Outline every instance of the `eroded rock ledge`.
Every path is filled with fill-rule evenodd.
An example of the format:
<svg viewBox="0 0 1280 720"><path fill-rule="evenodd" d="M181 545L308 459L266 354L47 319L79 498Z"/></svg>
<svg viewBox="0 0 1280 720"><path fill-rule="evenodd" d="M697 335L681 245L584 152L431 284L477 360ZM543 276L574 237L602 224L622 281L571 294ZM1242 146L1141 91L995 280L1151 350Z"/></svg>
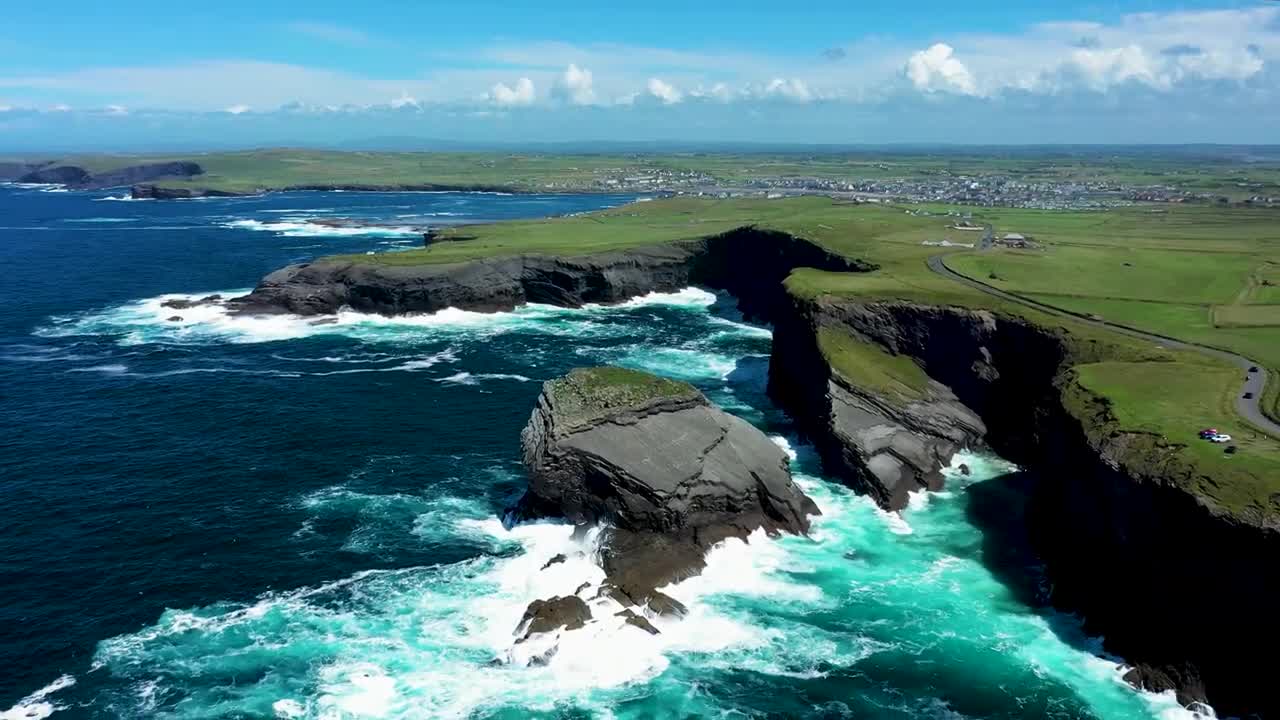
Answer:
<svg viewBox="0 0 1280 720"><path fill-rule="evenodd" d="M846 272L873 270L875 265L845 258L806 240L784 233L747 227L703 239L567 257L532 254L488 258L459 263L403 265L348 259L326 259L286 267L266 276L250 294L232 302L242 314L293 313L303 315L329 314L345 307L358 311L388 315L435 312L450 307L486 312L507 311L529 302L575 307L588 303L614 303L651 292L671 292L694 284L727 290L737 296L745 316L766 319L785 299L782 281L797 266Z"/></svg>
<svg viewBox="0 0 1280 720"><path fill-rule="evenodd" d="M712 545L728 538L744 538L761 527L770 534L804 534L809 528L809 516L819 513L817 507L792 481L785 453L756 428L716 407L691 385L627 369L606 367L578 370L546 384L521 438L525 465L530 475L529 488L513 512L517 519L564 518L580 526L607 525L600 552L609 591L639 605L670 604L656 589L700 572L704 554Z"/></svg>

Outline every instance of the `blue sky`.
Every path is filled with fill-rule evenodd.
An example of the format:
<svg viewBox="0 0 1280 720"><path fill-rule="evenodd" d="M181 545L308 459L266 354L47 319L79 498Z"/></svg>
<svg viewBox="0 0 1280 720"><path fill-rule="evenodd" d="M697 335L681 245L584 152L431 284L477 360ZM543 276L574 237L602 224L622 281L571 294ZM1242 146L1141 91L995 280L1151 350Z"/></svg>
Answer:
<svg viewBox="0 0 1280 720"><path fill-rule="evenodd" d="M4 150L341 142L390 135L479 142L614 140L760 141L806 143L873 143L1280 142L1280 2L1035 2L917 0L896 4L821 0L724 3L654 0L643 3L492 2L275 2L163 3L142 0L128 3L14 3L0 26L0 147Z"/></svg>

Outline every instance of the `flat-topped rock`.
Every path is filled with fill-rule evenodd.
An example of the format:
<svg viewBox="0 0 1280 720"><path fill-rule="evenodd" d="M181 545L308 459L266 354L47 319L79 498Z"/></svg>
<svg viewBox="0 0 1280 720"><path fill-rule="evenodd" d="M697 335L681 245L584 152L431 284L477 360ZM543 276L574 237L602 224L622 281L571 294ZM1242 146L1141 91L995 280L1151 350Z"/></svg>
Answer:
<svg viewBox="0 0 1280 720"><path fill-rule="evenodd" d="M530 476L528 491L515 510L519 518L562 517L579 524L605 523L614 529L603 550L604 566L614 586L637 603L646 602L655 588L700 571L706 548L729 537L745 537L760 527L771 533L806 533L817 506L793 483L785 453L758 429L712 405L701 392L687 384L620 367L577 369L565 377L547 382L522 437L525 464Z"/></svg>

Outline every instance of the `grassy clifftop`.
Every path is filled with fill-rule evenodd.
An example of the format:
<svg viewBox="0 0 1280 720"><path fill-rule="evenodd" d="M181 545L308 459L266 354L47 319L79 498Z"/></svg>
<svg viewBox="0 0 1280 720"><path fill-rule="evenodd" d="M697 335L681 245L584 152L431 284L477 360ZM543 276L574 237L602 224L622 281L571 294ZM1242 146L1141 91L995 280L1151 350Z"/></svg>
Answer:
<svg viewBox="0 0 1280 720"><path fill-rule="evenodd" d="M701 394L691 385L639 371L617 367L577 368L565 376L548 382L545 388L556 410L558 418L571 426L583 425L613 413L632 408L639 408L657 400L688 401L701 399Z"/></svg>

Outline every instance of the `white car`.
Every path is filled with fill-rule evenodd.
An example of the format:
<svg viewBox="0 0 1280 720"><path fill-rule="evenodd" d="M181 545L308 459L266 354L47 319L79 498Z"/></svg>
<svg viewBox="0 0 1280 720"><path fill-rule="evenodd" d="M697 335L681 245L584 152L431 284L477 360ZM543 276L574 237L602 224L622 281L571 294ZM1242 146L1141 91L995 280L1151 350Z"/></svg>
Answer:
<svg viewBox="0 0 1280 720"><path fill-rule="evenodd" d="M1209 440L1214 443L1226 443L1231 441L1232 437L1227 434L1220 434L1222 433L1210 436Z"/></svg>

